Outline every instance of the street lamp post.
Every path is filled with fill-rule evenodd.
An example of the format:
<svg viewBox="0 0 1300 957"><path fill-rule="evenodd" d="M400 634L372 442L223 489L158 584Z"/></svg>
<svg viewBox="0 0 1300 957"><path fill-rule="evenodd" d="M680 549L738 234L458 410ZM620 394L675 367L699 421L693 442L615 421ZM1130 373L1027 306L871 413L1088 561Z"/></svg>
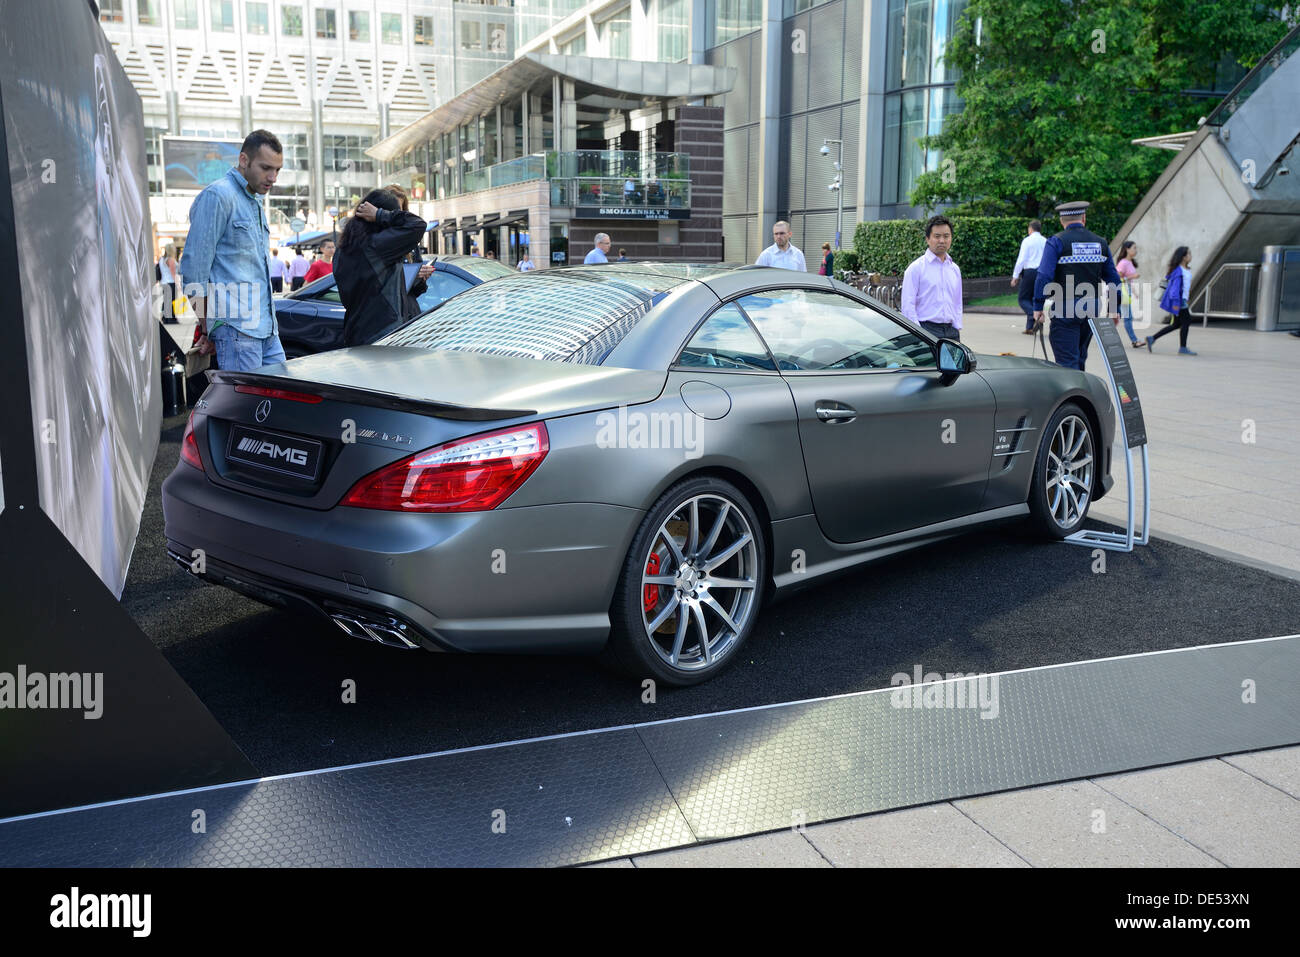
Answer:
<svg viewBox="0 0 1300 957"><path fill-rule="evenodd" d="M830 152L830 144L835 144L838 148L838 158L834 165L836 172L835 180L826 187L837 194L837 224L835 240L835 249L840 251L842 240L843 201L842 179L843 167L843 141L839 139L824 139L820 151L823 156L828 156Z"/></svg>
<svg viewBox="0 0 1300 957"><path fill-rule="evenodd" d="M336 180L333 184L331 195L335 202L333 210L331 236L337 247L337 220L338 216L341 211L341 201L343 193L343 188L341 183Z"/></svg>

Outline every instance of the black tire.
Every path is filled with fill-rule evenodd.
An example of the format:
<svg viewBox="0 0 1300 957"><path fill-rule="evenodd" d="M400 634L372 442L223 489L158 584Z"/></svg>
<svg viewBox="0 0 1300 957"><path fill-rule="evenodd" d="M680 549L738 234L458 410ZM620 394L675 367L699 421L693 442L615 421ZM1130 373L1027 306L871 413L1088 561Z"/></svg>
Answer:
<svg viewBox="0 0 1300 957"><path fill-rule="evenodd" d="M1030 525L1036 534L1049 539L1060 540L1079 530L1087 517L1099 474L1096 434L1088 415L1076 403L1068 402L1061 406L1052 416L1042 434L1035 462L1028 502L1030 509ZM1071 458L1062 459L1059 453L1076 442L1080 450Z"/></svg>
<svg viewBox="0 0 1300 957"><path fill-rule="evenodd" d="M751 633L761 610L768 565L764 537L756 512L744 494L731 483L708 475L682 481L667 490L647 513L630 546L611 607L611 635L605 652L606 661L624 674L676 686L694 685L712 679L732 662ZM642 577L649 571L661 578L673 577L673 584L646 584ZM705 563L727 553L735 545L735 552L709 569ZM692 515L696 515L694 539L691 534Z"/></svg>

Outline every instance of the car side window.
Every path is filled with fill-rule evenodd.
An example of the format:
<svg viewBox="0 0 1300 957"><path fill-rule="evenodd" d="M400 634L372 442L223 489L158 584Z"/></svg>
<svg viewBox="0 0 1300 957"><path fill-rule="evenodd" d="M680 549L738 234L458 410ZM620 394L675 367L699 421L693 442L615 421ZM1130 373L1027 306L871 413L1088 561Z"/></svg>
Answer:
<svg viewBox="0 0 1300 957"><path fill-rule="evenodd" d="M737 301L753 322L783 371L821 371L936 367L936 356L930 344L903 324L842 294L806 289L782 289L748 295Z"/></svg>
<svg viewBox="0 0 1300 957"><path fill-rule="evenodd" d="M341 304L341 297L338 290L337 285L331 285L312 298L318 301L337 304Z"/></svg>
<svg viewBox="0 0 1300 957"><path fill-rule="evenodd" d="M440 271L436 271L426 278L427 291L418 297L418 302L422 311L429 310L470 287L470 283L448 273Z"/></svg>
<svg viewBox="0 0 1300 957"><path fill-rule="evenodd" d="M682 351L676 364L680 367L756 371L775 371L775 365L768 351L742 312L733 304L727 304L716 311L702 324Z"/></svg>

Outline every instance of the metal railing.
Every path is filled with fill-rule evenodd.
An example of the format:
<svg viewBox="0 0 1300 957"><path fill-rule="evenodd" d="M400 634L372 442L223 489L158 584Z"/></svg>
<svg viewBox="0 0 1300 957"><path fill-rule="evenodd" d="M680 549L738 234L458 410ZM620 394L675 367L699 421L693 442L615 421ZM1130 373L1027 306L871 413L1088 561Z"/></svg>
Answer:
<svg viewBox="0 0 1300 957"><path fill-rule="evenodd" d="M562 179L585 177L632 177L638 179L689 179L689 154L677 152L650 152L607 150L578 150L561 152L552 151L546 154L548 177Z"/></svg>
<svg viewBox="0 0 1300 957"><path fill-rule="evenodd" d="M535 180L545 179L547 175L545 155L541 154L532 154L476 170L465 172L464 177L463 193L468 193Z"/></svg>
<svg viewBox="0 0 1300 957"><path fill-rule="evenodd" d="M1206 126L1222 126L1281 65L1285 60L1300 48L1300 25L1293 29L1260 60L1207 117Z"/></svg>
<svg viewBox="0 0 1300 957"><path fill-rule="evenodd" d="M555 206L636 208L649 210L662 209L689 208L691 191L689 180L649 180L626 176L610 177L584 177L551 180L551 204Z"/></svg>
<svg viewBox="0 0 1300 957"><path fill-rule="evenodd" d="M1260 267L1258 263L1223 263L1202 289L1189 303L1188 308L1192 315L1201 317L1203 327L1208 324L1208 318L1235 319L1254 319L1256 312L1256 296L1258 272Z"/></svg>

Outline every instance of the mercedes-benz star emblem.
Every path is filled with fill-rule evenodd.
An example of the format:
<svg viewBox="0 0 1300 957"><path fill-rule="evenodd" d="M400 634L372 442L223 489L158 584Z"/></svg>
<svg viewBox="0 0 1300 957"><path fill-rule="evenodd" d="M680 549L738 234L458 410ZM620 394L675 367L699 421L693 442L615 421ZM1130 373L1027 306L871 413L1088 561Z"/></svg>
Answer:
<svg viewBox="0 0 1300 957"><path fill-rule="evenodd" d="M255 417L257 422L262 423L269 417L271 406L269 399L263 399L257 406L255 412Z"/></svg>

